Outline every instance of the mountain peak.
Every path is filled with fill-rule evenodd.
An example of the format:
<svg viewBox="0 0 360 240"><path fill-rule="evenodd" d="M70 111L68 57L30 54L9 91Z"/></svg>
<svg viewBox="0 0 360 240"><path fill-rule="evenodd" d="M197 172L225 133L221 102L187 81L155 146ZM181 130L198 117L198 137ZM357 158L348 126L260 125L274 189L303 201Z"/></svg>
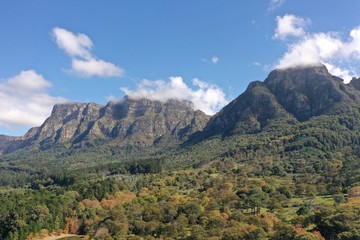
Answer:
<svg viewBox="0 0 360 240"><path fill-rule="evenodd" d="M276 69L272 71L269 75L279 73L309 73L325 75L331 75L328 70L326 66L323 64L318 64L316 65L307 65L292 67Z"/></svg>
<svg viewBox="0 0 360 240"><path fill-rule="evenodd" d="M338 103L345 101L351 101L355 96L351 89L343 83L343 80L330 74L324 65L320 65L318 66L292 68L272 71L265 80L264 82L272 93L275 95L278 101L287 111L291 113L300 121L304 121L313 116L319 115L333 107Z"/></svg>
<svg viewBox="0 0 360 240"><path fill-rule="evenodd" d="M338 110L344 110L352 104L356 104L356 99L360 99L360 94L356 87L345 85L341 79L330 74L325 65L317 65L315 66L299 67L273 70L263 82L257 81L250 83L246 91L224 108L217 114L211 118L204 130L204 136L219 134L226 135L240 133L255 133L263 130L272 125L274 122L283 121L287 122L306 121L310 118L323 114L331 114ZM355 85L359 82L354 80L353 85Z"/></svg>
<svg viewBox="0 0 360 240"><path fill-rule="evenodd" d="M319 77L323 78L329 78L333 77L329 72L325 65L320 64L322 65L296 67L283 69L276 69L270 72L268 76L264 82L268 85L272 85L281 82L281 84L291 83L292 84L298 84L305 83L308 81L314 81L312 82L318 81Z"/></svg>

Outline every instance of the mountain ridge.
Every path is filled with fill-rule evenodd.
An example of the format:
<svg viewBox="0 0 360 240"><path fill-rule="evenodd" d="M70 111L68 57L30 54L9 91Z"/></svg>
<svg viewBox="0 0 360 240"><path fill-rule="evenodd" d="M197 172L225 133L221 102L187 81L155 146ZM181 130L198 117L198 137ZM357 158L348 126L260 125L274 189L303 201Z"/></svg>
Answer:
<svg viewBox="0 0 360 240"><path fill-rule="evenodd" d="M330 74L324 65L318 66L272 70L264 81L255 81L250 83L245 91L211 118L199 110L194 110L191 101L171 100L164 102L142 99L133 99L127 96L119 102L110 102L104 106L94 103L75 103L55 105L49 118L41 126L30 129L23 137L14 137L0 136L0 153L6 153L26 147L32 147L44 150L60 145L70 148L76 148L96 146L97 142L107 142L116 146L137 146L142 147L158 145L180 144L186 142L198 142L216 135L227 136L246 134L256 134L281 123L292 125L307 121L313 117L325 114L333 114L360 103L360 79L355 79L349 84L344 84L343 80Z"/></svg>
<svg viewBox="0 0 360 240"><path fill-rule="evenodd" d="M112 142L116 145L127 145L146 146L164 142L168 143L181 141L193 133L202 129L209 118L206 114L198 110L193 110L191 103L186 101L170 100L166 102L152 101L145 99L136 100L126 97L121 102L110 102L104 106L94 103L80 103L58 104L54 106L51 114L44 122L41 126L32 128L23 136L20 137L0 136L0 153L7 153L12 151L30 146L44 150L58 145L62 145L66 147L72 147L93 146L95 141L102 140Z"/></svg>

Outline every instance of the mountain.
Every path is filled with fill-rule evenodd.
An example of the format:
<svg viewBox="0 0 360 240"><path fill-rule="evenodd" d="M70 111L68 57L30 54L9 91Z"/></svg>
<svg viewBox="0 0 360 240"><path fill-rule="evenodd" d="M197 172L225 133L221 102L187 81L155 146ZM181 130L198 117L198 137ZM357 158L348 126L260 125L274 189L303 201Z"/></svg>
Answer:
<svg viewBox="0 0 360 240"><path fill-rule="evenodd" d="M258 81L250 83L246 91L215 115L210 120L203 132L203 137L207 137L219 134L227 136L242 133L256 133L264 130L268 127L280 122L284 122L288 124L294 124L306 121L312 117L324 114L333 114L337 111L343 111L350 106L354 106L360 103L360 93L357 86L360 86L360 80L357 80L350 84L344 84L343 80L330 74L324 65L308 67L283 69L274 70L270 73L263 83Z"/></svg>
<svg viewBox="0 0 360 240"><path fill-rule="evenodd" d="M6 153L11 152L17 149L27 147L43 149L48 149L57 146L74 147L95 146L97 142L108 142L109 144L123 146L123 145L146 146L157 144L166 144L184 141L192 134L203 129L208 120L209 116L198 110L194 111L191 103L187 101L170 100L166 102L154 101L143 99L132 99L126 96L122 101L115 103L110 101L105 107L95 103L79 103L61 104L55 105L49 118L39 127L32 128L22 137L11 137L0 135L0 152Z"/></svg>
<svg viewBox="0 0 360 240"><path fill-rule="evenodd" d="M252 135L274 131L282 134L278 129L299 129L311 129L303 126L324 125L324 121L316 122L318 118L325 117L328 122L341 129L345 126L348 129L358 129L357 110L360 103L360 79L355 79L349 84L344 84L343 80L330 74L324 65L309 67L278 69L271 72L263 82L257 81L250 83L245 92L231 102L211 118L199 110L195 111L189 101L170 100L166 102L154 101L146 99L134 99L126 97L118 103L110 102L105 106L94 103L76 103L55 105L50 116L41 126L30 129L24 137L16 137L0 136L0 153L8 153L22 148L39 149L43 150L61 146L69 149L86 147L91 148L103 144L115 147L134 146L138 147L165 146L184 146L179 144L187 142L186 146L193 145L216 136L222 137Z"/></svg>
<svg viewBox="0 0 360 240"><path fill-rule="evenodd" d="M0 135L0 148L3 153L0 157L0 239L26 239L49 232L62 230L90 237L124 239L131 238L192 239L343 239L360 239L359 231L360 153L360 79L355 79L349 84L344 84L342 80L331 75L324 66L276 70L272 71L265 80L252 82L244 92L211 118L200 111L194 111L190 102L173 100L165 102L126 98L117 103L111 102L104 106L93 103L77 103L56 105L48 119L41 126L31 129L24 137L12 137Z"/></svg>

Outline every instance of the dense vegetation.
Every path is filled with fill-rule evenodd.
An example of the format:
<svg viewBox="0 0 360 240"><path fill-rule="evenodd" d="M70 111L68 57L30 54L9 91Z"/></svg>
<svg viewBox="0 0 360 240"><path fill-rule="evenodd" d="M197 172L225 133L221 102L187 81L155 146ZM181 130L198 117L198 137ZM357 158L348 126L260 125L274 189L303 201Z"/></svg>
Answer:
<svg viewBox="0 0 360 240"><path fill-rule="evenodd" d="M99 239L139 239L143 238L152 239L266 239L359 239L360 219L360 201L359 197L360 187L348 187L345 195L340 189L334 190L332 184L314 184L316 174L297 174L284 177L250 177L242 170L245 165L229 160L221 162L216 162L200 169L174 171L155 174L117 175L103 180L99 179L90 181L62 179L55 184L55 176L49 177L50 184L37 190L30 189L5 191L2 195L0 205L1 218L0 223L1 239L30 239L53 232L78 233Z"/></svg>
<svg viewBox="0 0 360 240"><path fill-rule="evenodd" d="M78 233L97 239L215 239L360 239L360 219L360 188L358 132L352 130L360 125L358 113L344 119L332 116L321 116L297 125L274 125L262 133L238 135L225 138L215 137L206 141L176 149L161 148L137 149L113 149L108 146L99 146L98 151L56 149L25 156L24 152L4 156L1 165L1 181L2 189L0 207L0 239L32 239L53 232Z"/></svg>

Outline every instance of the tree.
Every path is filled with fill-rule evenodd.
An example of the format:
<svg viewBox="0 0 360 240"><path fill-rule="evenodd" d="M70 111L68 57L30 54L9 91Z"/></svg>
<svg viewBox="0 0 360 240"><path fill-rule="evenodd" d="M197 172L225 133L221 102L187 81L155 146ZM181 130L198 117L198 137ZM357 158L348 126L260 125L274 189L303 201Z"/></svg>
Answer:
<svg viewBox="0 0 360 240"><path fill-rule="evenodd" d="M260 190L255 189L251 189L253 190L250 190L247 196L245 203L248 206L253 209L254 216L255 214L259 214L261 210L261 207L265 207L267 205L269 198L268 194L267 194Z"/></svg>

